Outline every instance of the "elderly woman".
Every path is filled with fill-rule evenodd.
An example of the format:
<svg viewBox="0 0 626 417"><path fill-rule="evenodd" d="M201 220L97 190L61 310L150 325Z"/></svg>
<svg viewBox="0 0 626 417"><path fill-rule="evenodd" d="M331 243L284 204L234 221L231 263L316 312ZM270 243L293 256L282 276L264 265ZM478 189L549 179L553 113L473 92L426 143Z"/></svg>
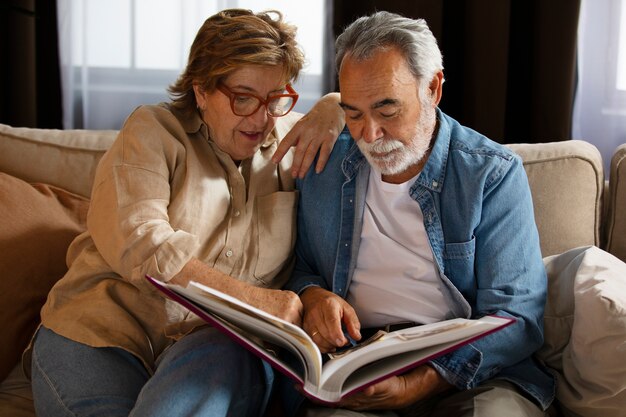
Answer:
<svg viewBox="0 0 626 417"><path fill-rule="evenodd" d="M302 306L296 293L279 290L290 272L295 235L294 228L297 198L292 174L304 173L320 147L322 165L344 121L332 96L316 106L314 114L295 128L278 150L279 143L300 117L291 111L298 97L291 84L303 66L303 57L295 42L295 28L285 23L278 11L256 14L243 10L225 10L207 19L192 45L186 70L171 88L172 103L140 107L130 115L113 146L102 159L96 174L86 231L75 240L68 251L69 272L55 285L42 311L42 325L34 338L31 367L37 416L258 416L263 413L273 382L271 368L182 308L167 301L143 278L146 274L184 286L192 278L296 324L301 320ZM276 165L289 146L297 141L297 163L291 166L291 152ZM298 132L315 133L316 127L325 134L322 141Z"/></svg>

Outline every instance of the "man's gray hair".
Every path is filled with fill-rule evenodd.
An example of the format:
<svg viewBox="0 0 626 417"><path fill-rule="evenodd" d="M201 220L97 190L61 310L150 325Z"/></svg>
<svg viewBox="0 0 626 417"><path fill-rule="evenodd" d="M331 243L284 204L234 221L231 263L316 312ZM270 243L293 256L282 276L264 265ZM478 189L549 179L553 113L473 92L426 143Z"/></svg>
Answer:
<svg viewBox="0 0 626 417"><path fill-rule="evenodd" d="M435 38L424 19L410 19L394 13L380 11L368 16L361 17L348 26L342 34L337 38L335 46L336 52L336 67L339 72L344 56L348 55L357 61L367 59L382 49L390 47L397 47L403 54L411 71L420 83L424 80L427 84L438 71L443 70L442 55Z"/></svg>

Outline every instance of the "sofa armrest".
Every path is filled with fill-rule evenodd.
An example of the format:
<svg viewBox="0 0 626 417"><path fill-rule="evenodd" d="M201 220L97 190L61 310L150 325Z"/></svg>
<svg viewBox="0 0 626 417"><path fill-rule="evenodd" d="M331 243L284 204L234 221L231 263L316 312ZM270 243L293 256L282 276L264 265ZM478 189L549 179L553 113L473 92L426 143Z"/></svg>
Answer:
<svg viewBox="0 0 626 417"><path fill-rule="evenodd" d="M622 144L616 150L612 158L609 179L609 194L607 200L607 217L606 242L605 247L607 251L626 262L626 161L626 144Z"/></svg>
<svg viewBox="0 0 626 417"><path fill-rule="evenodd" d="M543 257L561 253L572 248L589 245L600 246L602 226L602 200L604 188L604 178L601 155L597 148L588 142L577 140L537 144L512 144L507 146L522 157L532 193L535 216L539 234Z"/></svg>

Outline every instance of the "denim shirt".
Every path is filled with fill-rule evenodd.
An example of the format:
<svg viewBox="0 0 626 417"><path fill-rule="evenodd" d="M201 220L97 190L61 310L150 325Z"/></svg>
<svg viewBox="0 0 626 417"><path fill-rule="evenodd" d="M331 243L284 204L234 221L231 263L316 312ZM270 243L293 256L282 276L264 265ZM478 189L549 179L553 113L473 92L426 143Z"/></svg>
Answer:
<svg viewBox="0 0 626 417"><path fill-rule="evenodd" d="M520 158L508 149L461 125L438 109L438 129L431 153L422 171L410 188L410 196L421 206L425 227L439 276L448 287L457 306L456 316L476 318L489 314L515 318L514 324L432 361L431 365L450 383L460 389L471 389L487 379L502 378L515 384L546 410L556 393L553 376L531 357L543 342L543 315L547 289L547 280L541 254L528 181ZM311 286L320 286L345 298L355 267L359 246L364 205L370 166L345 128L336 143L326 168L319 175L311 171L296 185L300 190L296 251L297 259L294 273L286 288L299 293Z"/></svg>

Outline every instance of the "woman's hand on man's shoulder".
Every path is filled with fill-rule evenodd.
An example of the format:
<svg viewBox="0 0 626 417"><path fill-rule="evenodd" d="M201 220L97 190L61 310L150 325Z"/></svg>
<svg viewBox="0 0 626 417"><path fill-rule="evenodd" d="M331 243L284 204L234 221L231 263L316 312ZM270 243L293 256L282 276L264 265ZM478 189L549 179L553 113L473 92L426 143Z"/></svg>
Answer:
<svg viewBox="0 0 626 417"><path fill-rule="evenodd" d="M294 156L291 171L293 177L304 178L319 151L319 156L314 170L318 173L324 169L337 138L343 129L345 122L344 110L339 106L340 97L338 93L329 93L321 98L310 111L299 120L282 140L272 158L275 163L279 163L291 147L295 147Z"/></svg>

